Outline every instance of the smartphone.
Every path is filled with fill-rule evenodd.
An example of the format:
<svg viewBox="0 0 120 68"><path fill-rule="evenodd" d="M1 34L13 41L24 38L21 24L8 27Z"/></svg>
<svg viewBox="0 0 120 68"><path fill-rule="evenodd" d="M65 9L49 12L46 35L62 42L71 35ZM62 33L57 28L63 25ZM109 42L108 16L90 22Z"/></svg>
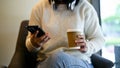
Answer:
<svg viewBox="0 0 120 68"><path fill-rule="evenodd" d="M45 33L39 26L35 25L31 26L26 26L26 29L32 33L35 33L38 29L39 32L37 36L37 37L41 37L41 36L45 35Z"/></svg>

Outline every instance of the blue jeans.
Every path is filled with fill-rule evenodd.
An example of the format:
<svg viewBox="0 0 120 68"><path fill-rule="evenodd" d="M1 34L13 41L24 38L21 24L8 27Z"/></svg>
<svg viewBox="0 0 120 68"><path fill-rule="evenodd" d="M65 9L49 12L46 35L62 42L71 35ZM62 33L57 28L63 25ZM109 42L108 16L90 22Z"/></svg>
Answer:
<svg viewBox="0 0 120 68"><path fill-rule="evenodd" d="M66 53L62 52L59 52L55 53L48 58L44 61L39 63L37 66L37 68L93 68L93 65L88 63L88 62L83 60L79 60L72 56Z"/></svg>

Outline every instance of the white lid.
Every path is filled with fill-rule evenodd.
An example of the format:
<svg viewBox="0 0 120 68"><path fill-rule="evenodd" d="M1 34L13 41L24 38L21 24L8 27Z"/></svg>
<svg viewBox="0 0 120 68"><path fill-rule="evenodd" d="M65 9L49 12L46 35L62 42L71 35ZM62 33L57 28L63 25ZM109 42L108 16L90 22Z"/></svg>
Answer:
<svg viewBox="0 0 120 68"><path fill-rule="evenodd" d="M68 32L74 31L72 32L77 31L83 32L79 29L67 29L67 33Z"/></svg>

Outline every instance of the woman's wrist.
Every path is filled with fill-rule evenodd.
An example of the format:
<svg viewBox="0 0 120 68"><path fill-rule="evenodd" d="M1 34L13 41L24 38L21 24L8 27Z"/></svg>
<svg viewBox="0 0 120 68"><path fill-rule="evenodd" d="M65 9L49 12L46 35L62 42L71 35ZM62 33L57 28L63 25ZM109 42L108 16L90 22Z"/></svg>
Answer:
<svg viewBox="0 0 120 68"><path fill-rule="evenodd" d="M30 40L30 39L31 38L27 39L26 44L26 48L27 46L28 51L33 52L35 52L41 49L41 47L35 47Z"/></svg>

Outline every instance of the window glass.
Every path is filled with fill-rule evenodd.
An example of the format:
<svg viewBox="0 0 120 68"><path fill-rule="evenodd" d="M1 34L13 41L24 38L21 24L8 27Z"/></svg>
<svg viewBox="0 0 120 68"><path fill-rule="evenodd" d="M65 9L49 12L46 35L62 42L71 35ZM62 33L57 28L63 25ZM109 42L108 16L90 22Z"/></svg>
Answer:
<svg viewBox="0 0 120 68"><path fill-rule="evenodd" d="M105 37L106 41L106 45L103 49L103 56L113 61L114 61L114 46L119 45L120 45L120 0L100 0L100 3L101 7L100 5L101 9L100 7L101 11L101 20L102 24L101 22L103 30ZM107 56L106 54L107 52Z"/></svg>

